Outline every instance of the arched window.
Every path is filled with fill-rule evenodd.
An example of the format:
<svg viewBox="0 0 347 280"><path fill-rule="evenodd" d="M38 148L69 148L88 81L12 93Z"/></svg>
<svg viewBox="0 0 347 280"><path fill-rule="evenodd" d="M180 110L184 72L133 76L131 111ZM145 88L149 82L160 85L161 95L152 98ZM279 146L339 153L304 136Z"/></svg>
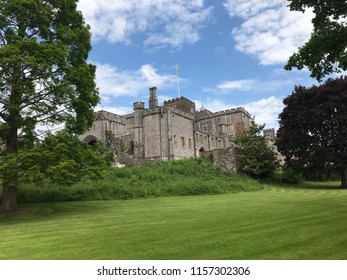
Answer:
<svg viewBox="0 0 347 280"><path fill-rule="evenodd" d="M90 145L94 145L98 140L98 138L97 137L92 135L89 135L87 136L82 140L83 142L88 144Z"/></svg>

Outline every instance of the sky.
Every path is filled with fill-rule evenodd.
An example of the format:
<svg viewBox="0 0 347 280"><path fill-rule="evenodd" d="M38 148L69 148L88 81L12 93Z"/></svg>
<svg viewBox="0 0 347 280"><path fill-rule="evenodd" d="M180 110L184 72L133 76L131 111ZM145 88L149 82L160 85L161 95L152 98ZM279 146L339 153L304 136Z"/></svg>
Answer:
<svg viewBox="0 0 347 280"><path fill-rule="evenodd" d="M91 27L93 48L89 55L89 62L97 66L96 82L102 100L95 110L107 110L121 115L133 112L132 106L133 102L142 101L148 106L149 88L156 86L160 106L166 100L176 98L180 95L194 101L198 110L203 106L213 112L239 107L244 107L255 119L256 123L266 124L266 128L278 128L278 115L283 109L282 99L291 94L295 85L310 86L317 83L307 70L285 71L283 68L290 56L308 40L313 29L311 21L313 15L312 11L300 12L289 11L288 0L118 0L79 0L78 8L82 11L86 22ZM177 84L176 64L178 66L179 94Z"/></svg>

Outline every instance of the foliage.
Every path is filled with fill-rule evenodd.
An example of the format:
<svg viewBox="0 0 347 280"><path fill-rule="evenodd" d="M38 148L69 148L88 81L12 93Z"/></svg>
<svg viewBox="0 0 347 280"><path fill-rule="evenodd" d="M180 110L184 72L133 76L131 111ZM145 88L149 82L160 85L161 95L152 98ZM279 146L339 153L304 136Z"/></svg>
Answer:
<svg viewBox="0 0 347 280"><path fill-rule="evenodd" d="M285 67L286 70L290 70L295 67L301 70L306 65L311 73L311 77L316 78L319 82L325 76L334 72L338 72L347 70L347 6L345 0L326 1L308 0L289 0L291 10L304 12L306 8L312 8L315 15L312 21L314 30L308 42L303 46L299 48L298 52L293 54Z"/></svg>
<svg viewBox="0 0 347 280"><path fill-rule="evenodd" d="M71 132L81 133L93 123L93 107L97 105L99 99L94 80L96 67L87 62L88 54L91 49L89 27L85 25L82 15L77 9L77 0L60 0L50 1L28 0L0 0L0 144L9 160L13 160L11 155L24 148L31 147L35 141L36 135L35 129L38 124L51 125L63 122ZM11 181L8 177L3 178L3 186L19 185L16 179L20 176L13 176ZM20 164L16 168L21 169Z"/></svg>
<svg viewBox="0 0 347 280"><path fill-rule="evenodd" d="M294 169L307 173L314 171L324 173L334 171L339 173L341 177L342 186L346 186L347 152L347 77L343 77L334 80L329 79L323 85L307 88L300 86L295 87L294 92L284 100L285 107L279 117L280 121L280 125L277 135L277 143L278 149L286 158L286 165Z"/></svg>
<svg viewBox="0 0 347 280"><path fill-rule="evenodd" d="M298 184L303 182L303 178L302 178L301 174L299 174L292 169L288 168L284 168L286 169L279 170L275 172L269 177L267 179L268 182L273 184L274 183L293 184Z"/></svg>
<svg viewBox="0 0 347 280"><path fill-rule="evenodd" d="M265 137L261 135L264 125L257 125L253 119L249 130L240 134L236 137L235 144L237 144L236 151L237 167L240 172L244 173L253 177L258 178L264 177L270 174L275 170L276 166L276 156L272 148L268 146Z"/></svg>
<svg viewBox="0 0 347 280"><path fill-rule="evenodd" d="M0 158L0 176L10 178L14 176L19 176L18 180L19 185L32 184L42 187L46 184L59 186L64 185L70 185L84 178L89 178L92 180L101 179L103 171L113 163L113 153L107 150L101 142L98 142L92 146L82 142L77 137L72 135L65 130L63 130L54 135L49 135L41 142L36 143L32 148L19 150L18 153L5 156Z"/></svg>
<svg viewBox="0 0 347 280"><path fill-rule="evenodd" d="M103 179L96 181L86 179L70 186L68 188L63 184L43 184L41 187L36 184L31 184L23 185L19 197L19 202L37 202L79 200L89 200L128 199L165 196L183 196L192 195L215 194L238 192L255 191L264 188L261 184L243 175L239 175L223 171L217 168L212 164L199 159L187 159L185 160L159 162L136 167L129 167L114 169L108 169Z"/></svg>

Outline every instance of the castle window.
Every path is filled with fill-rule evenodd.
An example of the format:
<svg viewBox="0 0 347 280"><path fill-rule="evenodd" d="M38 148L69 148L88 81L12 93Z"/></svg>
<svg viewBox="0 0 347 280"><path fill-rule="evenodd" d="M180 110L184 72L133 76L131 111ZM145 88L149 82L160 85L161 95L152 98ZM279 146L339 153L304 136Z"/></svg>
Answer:
<svg viewBox="0 0 347 280"><path fill-rule="evenodd" d="M181 137L182 143L182 147L185 147L185 137Z"/></svg>
<svg viewBox="0 0 347 280"><path fill-rule="evenodd" d="M174 135L174 145L177 145L177 137L178 136Z"/></svg>
<svg viewBox="0 0 347 280"><path fill-rule="evenodd" d="M192 147L192 142L190 138L188 140L188 144L190 150Z"/></svg>
<svg viewBox="0 0 347 280"><path fill-rule="evenodd" d="M130 149L129 154L133 155L134 153L135 148L134 150L134 148L135 144L134 146L134 141L130 141Z"/></svg>

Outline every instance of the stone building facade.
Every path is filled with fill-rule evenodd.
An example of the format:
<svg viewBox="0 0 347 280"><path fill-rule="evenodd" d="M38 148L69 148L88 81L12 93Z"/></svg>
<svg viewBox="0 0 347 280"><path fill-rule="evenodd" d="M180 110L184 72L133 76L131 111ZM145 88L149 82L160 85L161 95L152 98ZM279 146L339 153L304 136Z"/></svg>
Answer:
<svg viewBox="0 0 347 280"><path fill-rule="evenodd" d="M99 140L105 143L106 146L118 152L125 152L137 159L160 161L161 160L180 159L192 157L199 157L201 152L232 147L233 140L236 135L250 127L251 119L251 115L243 108L232 109L213 113L203 108L198 112L194 102L184 97L177 98L172 100L165 101L162 106L158 106L157 87L150 88L149 101L149 105L147 109L142 101L133 103L133 113L122 116L104 111L97 111L95 121L91 129L80 136L80 139L88 143L92 143Z"/></svg>
<svg viewBox="0 0 347 280"><path fill-rule="evenodd" d="M266 140L269 147L271 147L276 155L277 162L282 166L284 166L285 162L285 158L278 150L276 144L276 132L274 128L269 128L271 129L265 129L263 130L263 134Z"/></svg>

